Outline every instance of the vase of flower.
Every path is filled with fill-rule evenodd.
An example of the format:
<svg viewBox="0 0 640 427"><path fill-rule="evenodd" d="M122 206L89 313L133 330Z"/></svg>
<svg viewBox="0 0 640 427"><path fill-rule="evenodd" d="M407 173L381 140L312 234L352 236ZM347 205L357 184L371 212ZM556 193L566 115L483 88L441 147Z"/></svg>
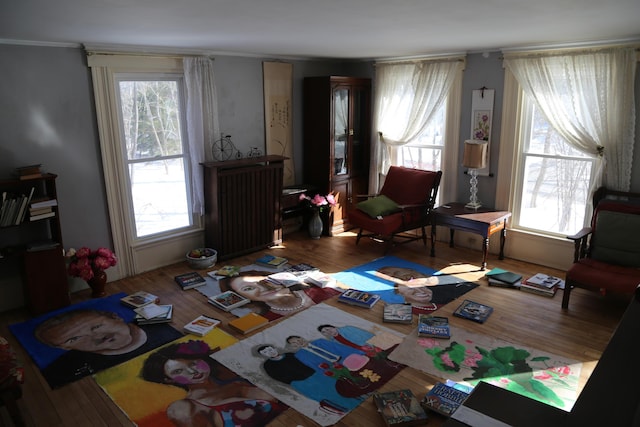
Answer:
<svg viewBox="0 0 640 427"><path fill-rule="evenodd" d="M67 270L70 276L81 278L89 285L92 290L92 297L101 297L106 294L105 287L107 280L107 276L105 270L117 264L117 257L110 249L104 248L100 248L94 251L85 246L77 250L71 248L65 252L65 256L68 265Z"/></svg>
<svg viewBox="0 0 640 427"><path fill-rule="evenodd" d="M320 209L314 208L311 217L309 220L308 227L309 234L312 239L319 239L322 234L323 230L323 224L322 220L320 216Z"/></svg>
<svg viewBox="0 0 640 427"><path fill-rule="evenodd" d="M106 295L105 289L107 281L107 273L103 270L94 271L94 276L86 281L89 286L92 290L91 296L94 298L102 297Z"/></svg>

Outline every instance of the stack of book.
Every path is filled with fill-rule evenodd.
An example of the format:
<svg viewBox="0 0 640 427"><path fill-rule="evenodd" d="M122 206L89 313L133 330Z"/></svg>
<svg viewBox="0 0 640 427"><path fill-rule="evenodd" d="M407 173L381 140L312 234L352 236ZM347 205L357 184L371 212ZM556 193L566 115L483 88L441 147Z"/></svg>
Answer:
<svg viewBox="0 0 640 427"><path fill-rule="evenodd" d="M362 307L371 309L381 298L380 295L354 289L351 288L346 290L338 297L338 301L348 304Z"/></svg>
<svg viewBox="0 0 640 427"><path fill-rule="evenodd" d="M217 325L221 323L219 319L204 315L201 315L196 318L190 322L186 324L183 328L185 332L193 334L199 336L204 336L213 330Z"/></svg>
<svg viewBox="0 0 640 427"><path fill-rule="evenodd" d="M522 282L523 276L517 273L512 272L499 268L494 268L485 274L486 277L490 286L513 288L519 288Z"/></svg>
<svg viewBox="0 0 640 427"><path fill-rule="evenodd" d="M448 417L465 401L469 394L463 391L438 381L424 397L421 403L424 408Z"/></svg>
<svg viewBox="0 0 640 427"><path fill-rule="evenodd" d="M16 168L15 172L18 179L23 180L38 178L42 177L41 164L33 164L35 165L30 165Z"/></svg>
<svg viewBox="0 0 640 427"><path fill-rule="evenodd" d="M271 254L266 254L255 260L256 264L268 267L275 268L280 267L288 262L286 258L278 256L270 255Z"/></svg>
<svg viewBox="0 0 640 427"><path fill-rule="evenodd" d="M197 272L189 272L178 275L174 277L175 282L179 285L182 290L186 290L194 288L205 285L207 280Z"/></svg>
<svg viewBox="0 0 640 427"><path fill-rule="evenodd" d="M520 289L524 291L550 297L554 296L558 289L564 288L564 282L562 279L542 273L538 273L522 282Z"/></svg>
<svg viewBox="0 0 640 427"><path fill-rule="evenodd" d="M435 316L423 314L419 314L418 325L418 336L445 339L450 339L451 333L448 318L443 316Z"/></svg>
<svg viewBox="0 0 640 427"><path fill-rule="evenodd" d="M153 303L134 310L136 313L134 320L139 325L145 325L163 323L168 323L172 321L173 308L173 304L161 305L157 305Z"/></svg>
<svg viewBox="0 0 640 427"><path fill-rule="evenodd" d="M390 427L400 427L421 426L427 423L428 417L421 405L411 390L406 389L383 392L378 392L373 394L373 400L386 425Z"/></svg>
<svg viewBox="0 0 640 427"><path fill-rule="evenodd" d="M31 203L29 209L29 220L34 221L46 218L55 216L55 212L53 211L53 207L58 205L57 199L43 198L41 199L34 199Z"/></svg>

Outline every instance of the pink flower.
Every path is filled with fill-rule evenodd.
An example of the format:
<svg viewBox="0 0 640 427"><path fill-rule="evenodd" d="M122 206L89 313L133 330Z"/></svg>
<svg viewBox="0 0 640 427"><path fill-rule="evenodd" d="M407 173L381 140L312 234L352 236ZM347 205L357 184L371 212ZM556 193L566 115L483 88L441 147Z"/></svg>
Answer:
<svg viewBox="0 0 640 427"><path fill-rule="evenodd" d="M417 342L421 347L428 348L433 348L439 346L439 342L435 339L431 338L419 338Z"/></svg>
<svg viewBox="0 0 640 427"><path fill-rule="evenodd" d="M562 376L567 376L571 374L571 368L568 366L559 366L557 367L553 367L549 370L556 373Z"/></svg>
<svg viewBox="0 0 640 427"><path fill-rule="evenodd" d="M541 372L534 376L533 378L537 379L538 380L548 380L552 378L550 374L545 371L541 371Z"/></svg>
<svg viewBox="0 0 640 427"><path fill-rule="evenodd" d="M444 353L441 357L441 359L445 365L453 368L455 366L454 362L450 359L450 355L448 353Z"/></svg>
<svg viewBox="0 0 640 427"><path fill-rule="evenodd" d="M317 194L312 198L303 193L299 197L299 201L305 201L309 202L312 206L319 207L328 206L326 205L334 206L336 203L335 198L333 194L329 194L324 196Z"/></svg>
<svg viewBox="0 0 640 427"><path fill-rule="evenodd" d="M90 280L99 272L117 264L117 257L110 249L104 248L100 248L94 251L87 247L82 247L76 251L72 248L65 252L69 261L68 272L71 276L81 278L84 280Z"/></svg>

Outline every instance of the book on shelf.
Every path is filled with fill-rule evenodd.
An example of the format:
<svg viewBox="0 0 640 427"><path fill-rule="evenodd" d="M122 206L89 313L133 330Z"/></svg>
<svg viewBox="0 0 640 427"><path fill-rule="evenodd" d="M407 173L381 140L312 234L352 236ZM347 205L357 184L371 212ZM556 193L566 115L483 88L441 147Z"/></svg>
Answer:
<svg viewBox="0 0 640 427"><path fill-rule="evenodd" d="M208 302L217 307L225 311L229 311L236 308L244 305L252 301L238 294L233 291L229 290L213 296L208 297Z"/></svg>
<svg viewBox="0 0 640 427"><path fill-rule="evenodd" d="M213 330L221 321L215 318L205 315L201 315L196 318L187 324L183 326L184 331L192 334L200 336L204 336Z"/></svg>
<svg viewBox="0 0 640 427"><path fill-rule="evenodd" d="M35 208L29 208L29 215L37 215L45 213L52 212L53 210L51 206L47 206L49 207Z"/></svg>
<svg viewBox="0 0 640 427"><path fill-rule="evenodd" d="M420 403L411 390L407 389L403 389L385 392L376 392L373 396L373 401L377 408L386 425L392 427L405 427L422 425L426 424L428 417Z"/></svg>
<svg viewBox="0 0 640 427"><path fill-rule="evenodd" d="M139 325L145 325L161 323L168 323L172 321L173 307L172 303L167 305L159 305L157 306L163 308L163 312L155 317L150 318L146 318L140 314L136 314L134 321Z"/></svg>
<svg viewBox="0 0 640 427"><path fill-rule="evenodd" d="M37 215L31 215L29 218L30 221L36 221L48 218L53 217L55 216L55 212L47 212L49 213L45 213Z"/></svg>
<svg viewBox="0 0 640 427"><path fill-rule="evenodd" d="M145 319L150 319L154 318L158 316L166 315L167 310L165 306L154 303L150 303L141 307L135 308L134 311L136 314L141 316Z"/></svg>
<svg viewBox="0 0 640 427"><path fill-rule="evenodd" d="M451 332L448 318L443 316L436 316L424 314L419 314L418 321L418 336L445 339L450 339L451 335Z"/></svg>
<svg viewBox="0 0 640 427"><path fill-rule="evenodd" d="M453 314L458 317L463 318L474 321L480 323L484 323L493 312L493 307L483 304L469 300L464 300L458 307Z"/></svg>
<svg viewBox="0 0 640 427"><path fill-rule="evenodd" d="M186 290L194 288L205 285L206 281L204 277L199 274L200 273L193 271L195 272L191 272L180 274L174 277L175 282L180 286L182 290Z"/></svg>
<svg viewBox="0 0 640 427"><path fill-rule="evenodd" d="M549 297L553 297L556 293L560 286L555 285L551 288L542 288L537 286L533 286L526 283L521 283L520 290L531 293L535 294Z"/></svg>
<svg viewBox="0 0 640 427"><path fill-rule="evenodd" d="M45 239L47 240L42 240L29 242L26 246L26 250L30 252L34 252L52 249L60 246L60 243L50 239Z"/></svg>
<svg viewBox="0 0 640 427"><path fill-rule="evenodd" d="M30 206L30 209L36 209L44 207L51 207L56 206L58 205L57 200L58 199L44 198L40 198L36 199L32 199Z"/></svg>
<svg viewBox="0 0 640 427"><path fill-rule="evenodd" d="M433 411L448 417L464 402L469 395L469 393L440 382L437 382L425 395L421 402L423 408Z"/></svg>
<svg viewBox="0 0 640 427"><path fill-rule="evenodd" d="M485 274L486 278L491 280L496 281L504 282L505 284L514 285L523 280L523 276L519 274L499 268L494 268Z"/></svg>
<svg viewBox="0 0 640 427"><path fill-rule="evenodd" d="M32 164L34 165L29 165L15 168L15 172L16 176L21 180L37 178L42 176L41 164Z"/></svg>
<svg viewBox="0 0 640 427"><path fill-rule="evenodd" d="M346 290L338 297L338 301L349 304L366 308L371 308L382 298L377 294L375 294L350 288Z"/></svg>
<svg viewBox="0 0 640 427"><path fill-rule="evenodd" d="M135 309L153 303L159 303L159 297L145 291L138 291L134 293L121 298L120 302L127 306Z"/></svg>
<svg viewBox="0 0 640 427"><path fill-rule="evenodd" d="M536 274L524 280L524 284L537 287L543 289L551 289L562 284L563 284L563 280L560 278L542 273L536 273Z"/></svg>
<svg viewBox="0 0 640 427"><path fill-rule="evenodd" d="M263 316L253 312L251 312L243 316L237 318L228 322L228 326L240 333L246 334L259 328L269 323L269 320Z"/></svg>
<svg viewBox="0 0 640 427"><path fill-rule="evenodd" d="M232 277L237 276L238 276L240 272L240 267L230 265L226 265L212 273L216 276Z"/></svg>
<svg viewBox="0 0 640 427"><path fill-rule="evenodd" d="M309 271L304 279L305 282L321 288L331 287L335 287L337 283L336 279L330 275L318 270L314 271Z"/></svg>
<svg viewBox="0 0 640 427"><path fill-rule="evenodd" d="M289 259L282 257L269 254L266 254L255 260L255 263L265 266L275 268L279 267L287 263Z"/></svg>
<svg viewBox="0 0 640 427"><path fill-rule="evenodd" d="M413 319L412 305L407 303L385 303L383 310L383 321L390 323L399 323L408 324L412 323Z"/></svg>

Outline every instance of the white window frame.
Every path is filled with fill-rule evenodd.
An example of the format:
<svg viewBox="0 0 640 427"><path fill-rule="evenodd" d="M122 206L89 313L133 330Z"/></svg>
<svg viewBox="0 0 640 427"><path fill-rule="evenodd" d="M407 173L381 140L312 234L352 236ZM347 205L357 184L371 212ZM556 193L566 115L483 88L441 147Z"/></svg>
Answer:
<svg viewBox="0 0 640 427"><path fill-rule="evenodd" d="M517 198L516 193L520 191L520 183L513 179L517 175L518 161L520 161L519 150L520 133L523 126L523 92L512 73L505 68L502 122L497 175L496 202L496 209L514 211ZM567 269L573 261L573 243L564 237L547 235L527 230L513 228L510 222L508 234L505 245L505 252L512 258L563 270ZM492 246L497 243L492 241Z"/></svg>
<svg viewBox="0 0 640 427"><path fill-rule="evenodd" d="M128 176L122 150L124 144L120 130L117 85L117 75L136 74L184 74L182 57L138 56L134 55L93 52L88 53L88 63L92 72L99 135L108 205L114 249L119 258L115 279L133 275L183 260L186 253L194 247L202 247L204 238L202 217L194 216L192 226L169 232L137 238L132 220L132 209L129 196L130 192ZM200 165L191 165L192 168Z"/></svg>

